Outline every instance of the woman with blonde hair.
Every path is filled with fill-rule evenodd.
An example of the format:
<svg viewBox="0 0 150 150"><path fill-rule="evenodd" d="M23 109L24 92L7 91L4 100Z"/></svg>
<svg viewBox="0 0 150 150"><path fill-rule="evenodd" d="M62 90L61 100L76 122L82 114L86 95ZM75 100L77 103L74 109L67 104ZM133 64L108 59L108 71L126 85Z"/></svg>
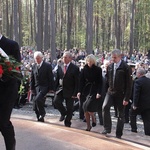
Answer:
<svg viewBox="0 0 150 150"><path fill-rule="evenodd" d="M80 101L81 107L83 104L84 115L86 120L87 126L87 127L86 131L90 131L93 126L94 128L96 125L96 119L94 113L97 112L99 101L101 96L102 84L102 69L99 67L97 65L96 59L94 55L92 53L85 58L85 65L81 72L79 80L79 88L77 96ZM86 100L88 95L89 95L92 97L88 100ZM91 125L90 119L92 119L92 127Z"/></svg>

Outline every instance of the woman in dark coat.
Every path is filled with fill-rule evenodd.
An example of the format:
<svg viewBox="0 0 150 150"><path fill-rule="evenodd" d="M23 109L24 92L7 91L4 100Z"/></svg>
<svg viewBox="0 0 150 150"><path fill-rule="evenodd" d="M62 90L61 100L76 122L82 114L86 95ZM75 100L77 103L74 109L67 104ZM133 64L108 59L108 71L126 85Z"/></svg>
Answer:
<svg viewBox="0 0 150 150"><path fill-rule="evenodd" d="M80 101L81 106L83 103L83 108L86 121L87 125L87 127L86 131L90 131L92 127L93 126L93 127L96 126L96 119L94 113L95 112L97 112L99 101L101 96L102 84L102 70L100 67L96 66L96 59L94 55L92 54L91 54L87 56L85 60L86 63L84 67L81 72L79 82L79 90L77 96ZM92 97L93 98L89 101L85 101L88 94L90 94ZM90 120L90 116L92 120L92 126L91 125Z"/></svg>

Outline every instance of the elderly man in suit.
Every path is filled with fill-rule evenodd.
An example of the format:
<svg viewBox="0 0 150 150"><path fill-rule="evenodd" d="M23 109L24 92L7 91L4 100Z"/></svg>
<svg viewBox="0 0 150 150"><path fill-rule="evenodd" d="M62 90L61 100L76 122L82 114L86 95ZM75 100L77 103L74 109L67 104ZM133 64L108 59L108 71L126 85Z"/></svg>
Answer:
<svg viewBox="0 0 150 150"><path fill-rule="evenodd" d="M34 54L34 57L35 63L32 68L31 75L31 84L30 82L31 91L35 96L34 100L35 104L34 108L37 118L38 121L43 122L44 122L44 118L46 113L44 107L45 99L45 95L49 92L54 90L54 79L52 71L52 69L51 65L43 60L43 55L40 51L36 51Z"/></svg>
<svg viewBox="0 0 150 150"><path fill-rule="evenodd" d="M70 61L72 61L72 56L70 52L66 51L63 55L63 60L64 64L62 70L59 70L58 73L56 81L58 82L56 89L56 93L54 99L54 105L59 111L61 115L59 121L61 121L65 120L64 123L66 127L70 127L71 126L71 122L73 111L73 106L75 97L76 98L78 86L79 68L74 64ZM63 104L63 103L64 99L66 103L66 108Z"/></svg>
<svg viewBox="0 0 150 150"><path fill-rule="evenodd" d="M124 111L125 107L128 103L131 93L132 86L132 82L131 73L132 75L131 68L120 58L122 58L121 51L117 49L116 49L111 52L112 61L114 63L112 63L107 67L106 80L107 91L102 108L103 117L104 129L102 133L103 134L111 133L111 129L112 125L110 113L110 108L114 103L114 105L117 109L118 113L118 117L116 131L116 137L120 139L123 134L124 118Z"/></svg>
<svg viewBox="0 0 150 150"><path fill-rule="evenodd" d="M0 78L0 130L4 138L5 143L6 147L7 150L15 150L15 146L16 144L14 128L10 120L11 113L18 95L18 88L17 79L13 78L5 77L5 75L1 75ZM19 46L17 42L9 39L4 36L0 33L0 47L9 57L9 55L13 56L19 63L21 60L20 51Z"/></svg>
<svg viewBox="0 0 150 150"><path fill-rule="evenodd" d="M146 72L144 69L145 68L138 68L136 72L136 73L137 78L134 83L133 96L133 104L131 109L130 112L131 129L132 132L137 132L136 119L137 114L139 113L141 114L144 125L144 127L145 135L149 135L150 137L150 90L149 92L150 86L150 79L145 76Z"/></svg>

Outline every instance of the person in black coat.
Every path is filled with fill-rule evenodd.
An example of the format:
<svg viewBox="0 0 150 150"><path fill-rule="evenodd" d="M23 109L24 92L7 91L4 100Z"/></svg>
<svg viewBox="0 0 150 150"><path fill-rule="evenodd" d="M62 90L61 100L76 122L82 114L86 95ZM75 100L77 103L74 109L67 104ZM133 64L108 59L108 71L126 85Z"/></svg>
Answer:
<svg viewBox="0 0 150 150"><path fill-rule="evenodd" d="M99 102L98 109L97 113L98 111L99 124L102 125L103 125L103 120L102 111L102 107L106 93L106 72L107 68L110 63L110 61L108 60L104 60L104 64L101 66L102 70L102 83L103 81L101 96L101 100Z"/></svg>
<svg viewBox="0 0 150 150"><path fill-rule="evenodd" d="M15 150L15 146L16 144L14 128L10 120L11 114L13 108L18 95L18 88L17 79L13 78L8 78L10 77L5 78L5 74L0 77L0 130L4 138L5 143L6 147L7 150ZM19 46L17 42L9 39L4 36L0 34L0 47L9 57L10 55L13 56L19 63L21 60L21 58Z"/></svg>
<svg viewBox="0 0 150 150"><path fill-rule="evenodd" d="M144 69L145 68L138 68L136 72L136 75L138 79L136 79L134 83L133 98L133 103L132 107L133 111L132 110L131 117L132 115L131 120L131 128L134 129L135 129L134 125L136 125L132 122L135 120L132 120L133 115L132 113L134 113L136 118L136 116L139 112L141 114L144 125L144 129L145 135L146 135L150 136L150 90L149 92L150 86L150 79L145 76L146 72Z"/></svg>
<svg viewBox="0 0 150 150"><path fill-rule="evenodd" d="M135 86L132 86L132 90L130 99L128 105L125 106L125 121L123 122L128 123L129 123L130 117L130 110L132 102L133 96L133 87ZM131 67L132 73L132 85L134 85L134 82L136 78L136 73L135 64L131 63L129 63L127 64Z"/></svg>
<svg viewBox="0 0 150 150"><path fill-rule="evenodd" d="M86 60L86 64L82 70L80 76L79 84L79 88L77 96L80 101L80 105L84 104L83 105L83 108L86 121L87 125L87 127L86 131L90 131L93 126L94 128L96 125L96 119L94 114L98 111L98 107L101 95L102 87L102 69L99 67L97 65L95 56L92 54L91 54L87 56L85 60ZM92 97L92 99L87 101L86 100L86 99L89 93ZM90 120L90 116L92 120L92 127L91 125Z"/></svg>
<svg viewBox="0 0 150 150"><path fill-rule="evenodd" d="M56 76L56 81L54 82L58 82L54 85L57 85L54 99L54 104L55 108L57 108L61 115L59 121L63 121L64 119L64 123L66 127L70 127L71 126L71 122L73 111L73 106L75 97L76 98L78 87L78 86L79 68L74 64L70 61L72 61L72 56L70 52L66 51L63 55L63 61L64 63L63 68L59 69L61 68L59 67L58 73ZM63 104L63 103L65 99L66 104L66 108Z"/></svg>
<svg viewBox="0 0 150 150"><path fill-rule="evenodd" d="M35 112L37 117L37 120L41 122L44 122L44 118L46 113L44 107L45 101L45 97L48 92L52 92L54 89L54 79L52 71L52 69L51 65L43 60L43 55L40 51L36 51L34 54L34 58L36 63L33 65L31 73L31 81L30 86L32 94L36 95L35 96L34 101L35 102L34 109Z"/></svg>
<svg viewBox="0 0 150 150"><path fill-rule="evenodd" d="M121 51L117 49L116 49L114 50L113 50L111 55L113 64L112 62L107 68L107 71L106 76L107 82L106 80L107 92L104 101L102 110L103 112L103 117L104 129L102 133L103 134L111 133L112 124L111 120L110 111L110 107L114 104L117 108L118 114L118 118L116 132L116 137L120 139L123 134L124 118L124 110L126 105L127 105L130 98L132 86L132 77L131 79L132 72L130 66L127 65L121 58Z"/></svg>

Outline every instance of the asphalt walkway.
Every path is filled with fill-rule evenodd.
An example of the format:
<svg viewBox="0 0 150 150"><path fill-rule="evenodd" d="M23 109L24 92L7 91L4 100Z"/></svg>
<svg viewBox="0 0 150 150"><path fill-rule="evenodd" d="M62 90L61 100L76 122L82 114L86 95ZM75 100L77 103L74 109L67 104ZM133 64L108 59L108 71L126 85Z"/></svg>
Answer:
<svg viewBox="0 0 150 150"><path fill-rule="evenodd" d="M16 150L150 150L150 137L144 135L142 121L138 120L138 126L141 128L138 128L138 133L134 133L130 131L130 125L125 123L124 133L121 139L115 138L115 131L116 119L112 116L113 124L113 128L112 133L105 136L100 133L104 128L97 123L96 127L92 128L91 132L85 131L86 123L78 119L78 112L75 113L72 120L72 124L71 128L65 127L63 122L59 122L59 115L58 111L51 106L46 107L47 114L45 118L45 123L37 122L35 115L32 109L32 104L30 103L19 109L14 109L12 115L12 121L14 125L16 134L16 142L17 140ZM5 147L2 136L0 136L0 150L5 150Z"/></svg>

